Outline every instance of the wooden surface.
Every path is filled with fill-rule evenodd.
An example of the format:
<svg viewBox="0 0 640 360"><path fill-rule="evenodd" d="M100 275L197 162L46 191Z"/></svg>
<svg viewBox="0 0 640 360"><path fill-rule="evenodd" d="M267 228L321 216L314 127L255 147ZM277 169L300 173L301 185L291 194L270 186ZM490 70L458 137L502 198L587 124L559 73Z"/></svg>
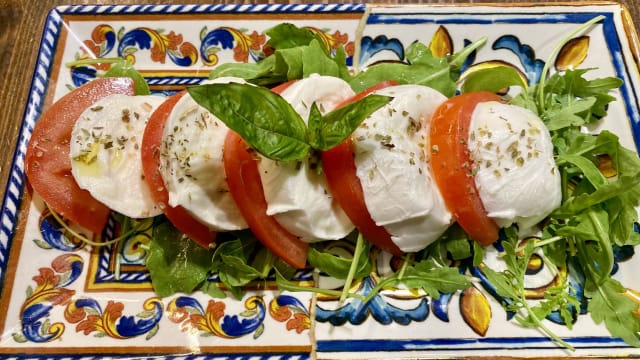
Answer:
<svg viewBox="0 0 640 360"><path fill-rule="evenodd" d="M127 0L123 1L105 0L0 0L0 187L3 194L10 171L13 155L24 110L44 22L49 10L57 5L89 3L93 4L170 3L212 3L212 1L194 0ZM637 0L621 0L620 3L626 7L634 20L636 32L640 23L640 5ZM368 3L400 3L449 4L457 2L446 0L416 1L400 1L368 1ZM247 3L288 3L285 1L247 1ZM456 3L468 3L497 2L496 0L490 1L465 0ZM514 0L510 2L524 3L533 1L520 1ZM229 4L234 1L224 1ZM337 1L323 1L333 3Z"/></svg>

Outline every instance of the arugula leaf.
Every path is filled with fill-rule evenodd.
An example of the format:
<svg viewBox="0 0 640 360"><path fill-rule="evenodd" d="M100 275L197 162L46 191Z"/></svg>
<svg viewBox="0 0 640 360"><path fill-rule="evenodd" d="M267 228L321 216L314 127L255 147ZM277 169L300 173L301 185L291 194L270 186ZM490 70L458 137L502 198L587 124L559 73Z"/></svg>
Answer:
<svg viewBox="0 0 640 360"><path fill-rule="evenodd" d="M640 171L632 175L620 176L617 181L605 184L593 192L591 193L585 193L569 199L553 212L552 216L561 217L567 217L580 212L594 205L623 195L629 189L636 187L640 184Z"/></svg>
<svg viewBox="0 0 640 360"><path fill-rule="evenodd" d="M465 289L471 285L470 281L465 275L461 274L457 268L445 266L436 265L432 260L428 259L419 262L412 266L406 268L404 274L398 280L411 289L420 289L426 292L434 299L439 299L440 295L446 293L453 293L457 291Z"/></svg>
<svg viewBox="0 0 640 360"><path fill-rule="evenodd" d="M589 122L590 117L583 115L595 106L596 98L575 99L563 98L556 98L554 103L545 110L544 117L546 119L545 124L549 131L553 131L572 126L573 127L581 126Z"/></svg>
<svg viewBox="0 0 640 360"><path fill-rule="evenodd" d="M526 297L525 277L529 262L536 249L535 241L528 241L522 246L518 246L517 236L509 236L501 242L503 248L502 257L506 265L506 270L498 272L486 266L481 267L483 272L489 281L495 288L497 293L508 300L503 305L506 309L515 313L515 318L521 326L538 328L550 338L567 348L573 350L572 346L560 338L541 321L559 307L578 303L565 282L558 288L553 290L553 294L549 294L550 298L536 306L530 305Z"/></svg>
<svg viewBox="0 0 640 360"><path fill-rule="evenodd" d="M460 273L458 269L453 267L443 266L438 265L431 259L426 259L411 265L405 264L402 270L379 281L378 285L366 296L364 302L370 301L378 292L385 288L402 284L410 289L417 290L422 290L435 299L439 299L440 295L446 293L453 293L471 286L471 283L468 277Z"/></svg>
<svg viewBox="0 0 640 360"><path fill-rule="evenodd" d="M589 297L588 311L596 324L604 323L611 335L622 339L629 344L636 347L640 347L640 316L635 315L639 305L625 295L626 289L617 281L609 277L597 286L588 286L585 290L585 295Z"/></svg>

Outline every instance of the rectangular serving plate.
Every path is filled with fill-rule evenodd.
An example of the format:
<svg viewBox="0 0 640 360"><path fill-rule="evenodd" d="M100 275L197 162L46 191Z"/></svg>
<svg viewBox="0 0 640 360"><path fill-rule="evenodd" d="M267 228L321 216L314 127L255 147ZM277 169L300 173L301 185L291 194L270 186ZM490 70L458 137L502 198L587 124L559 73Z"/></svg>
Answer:
<svg viewBox="0 0 640 360"><path fill-rule="evenodd" d="M190 354L216 358L380 358L399 357L428 358L482 356L640 356L640 351L609 335L603 326L593 324L588 316L581 316L571 332L556 324L548 325L578 350L570 354L536 331L519 327L509 320L494 296L479 284L472 293L454 294L443 301L399 292L382 294L366 306L354 301L341 304L334 300L305 293L281 293L272 289L248 291L243 299L212 299L200 293L158 298L152 293L148 276L141 262L144 252L135 244L125 244L119 248L92 250L59 236L46 222L47 215L41 200L30 192L24 178L24 154L33 126L44 109L72 88L96 75L89 71L72 71L63 64L92 52L97 57L128 56L147 79L153 91L168 94L202 81L216 64L234 61L256 61L265 43L264 30L283 21L313 28L331 45L343 44L354 67L382 60L402 60L404 47L416 40L426 43L448 40L454 51L483 35L488 44L475 55L474 64L498 60L516 65L529 77L536 76L535 60L545 61L562 37L594 16L605 15L604 20L590 31L587 55L579 66L596 68L592 76L617 76L625 80L599 129L609 129L619 134L624 145L637 150L640 119L638 112L638 44L626 10L615 3L582 3L555 6L489 5L440 6L369 6L362 4L306 5L85 5L56 7L47 16L11 173L3 201L0 241L0 305L0 355L18 358L45 357L184 357ZM632 258L621 264L617 277L631 289L640 289L640 279L633 276L639 260ZM390 260L383 255L378 259L378 271L383 271ZM376 280L374 276L358 285L361 293ZM484 311L474 315L466 305L471 304Z"/></svg>

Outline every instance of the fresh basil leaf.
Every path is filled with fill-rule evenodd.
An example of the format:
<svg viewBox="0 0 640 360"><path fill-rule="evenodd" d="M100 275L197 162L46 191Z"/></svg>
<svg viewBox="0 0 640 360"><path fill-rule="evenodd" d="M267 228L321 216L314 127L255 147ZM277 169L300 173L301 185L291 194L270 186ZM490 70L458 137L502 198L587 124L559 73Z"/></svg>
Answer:
<svg viewBox="0 0 640 360"><path fill-rule="evenodd" d="M254 84L262 86L272 86L290 80L303 78L315 73L321 75L333 76L345 79L350 78L349 69L346 64L346 54L342 47L338 47L334 55L330 54L329 50L319 36L307 29L297 27L291 24L280 24L266 31L270 38L266 45L275 49L273 53L256 63L232 63L222 64L213 69L209 78L215 78L223 76L233 76L240 77Z"/></svg>
<svg viewBox="0 0 640 360"><path fill-rule="evenodd" d="M389 80L398 82L400 84L414 84L428 86L444 94L445 96L450 97L454 95L456 90L456 83L451 79L448 65L444 59L439 60L441 61L420 63L411 65L402 63L382 63L371 66L366 70L355 75L349 83L355 92L360 92L380 82Z"/></svg>
<svg viewBox="0 0 640 360"><path fill-rule="evenodd" d="M277 258L277 256L271 252L268 248L264 247L259 247L256 254L251 262L250 266L258 272L258 278L266 278L269 274L272 269Z"/></svg>
<svg viewBox="0 0 640 360"><path fill-rule="evenodd" d="M123 58L122 61L117 62L113 64L110 68L104 75L104 77L128 77L134 80L135 88L135 95L148 95L151 93L148 85L144 77L134 68L133 64Z"/></svg>
<svg viewBox="0 0 640 360"><path fill-rule="evenodd" d="M227 297L226 293L219 287L217 282L210 281L206 281L199 289L205 294L214 298L223 299Z"/></svg>
<svg viewBox="0 0 640 360"><path fill-rule="evenodd" d="M307 129L303 120L290 104L278 95L267 89L260 87L243 84L208 84L188 88L189 93L195 101L215 115L231 129L239 134L253 147L263 155L271 159L284 161L301 159L308 155L311 149L307 142Z"/></svg>
<svg viewBox="0 0 640 360"><path fill-rule="evenodd" d="M303 54L308 47L296 47L277 51L274 54L275 62L274 73L283 75L286 80L300 79L304 77L304 70L305 64L303 60Z"/></svg>
<svg viewBox="0 0 640 360"><path fill-rule="evenodd" d="M310 247L308 254L308 261L311 266L337 279L346 279L350 270L354 259L358 260L355 273L354 278L358 279L367 276L371 273L372 266L369 254L371 248L370 243L365 241L358 254L345 254L347 253L336 254L333 250L333 246L329 246L328 249L323 249L320 245L317 247Z"/></svg>
<svg viewBox="0 0 640 360"><path fill-rule="evenodd" d="M339 144L352 134L361 123L374 112L390 102L391 98L386 96L371 94L359 100L340 107L322 116L314 103L308 124L309 128L309 143L314 149L323 151L330 149Z"/></svg>
<svg viewBox="0 0 640 360"><path fill-rule="evenodd" d="M255 63L226 63L216 66L210 73L208 77L212 79L222 77L238 77L257 85L264 86L281 83L287 80L286 72L282 73L277 71L276 62L276 57L271 56Z"/></svg>
<svg viewBox="0 0 640 360"><path fill-rule="evenodd" d="M212 252L203 248L188 238L184 238L181 232L171 225L170 221L164 221L153 228L153 236L149 246L149 254L146 260L146 266L151 275L154 292L161 297L168 296L178 292L189 293L193 291L207 279L212 263Z"/></svg>
<svg viewBox="0 0 640 360"><path fill-rule="evenodd" d="M291 23L281 23L265 31L265 34L270 37L266 44L270 47L277 50L298 47L307 45L316 38L312 31L306 28L301 28Z"/></svg>
<svg viewBox="0 0 640 360"><path fill-rule="evenodd" d="M515 68L510 66L499 66L478 70L470 74L465 78L461 88L462 93L481 91L497 92L503 89L513 86L518 86L524 88L528 86L526 82Z"/></svg>
<svg viewBox="0 0 640 360"><path fill-rule="evenodd" d="M318 40L314 40L306 47L301 55L301 59L303 63L303 72L302 77L305 78L313 74L316 74L337 77L343 76L344 72L340 69L347 69L345 62L340 63L329 56L326 49L321 44ZM337 59L341 61L346 59Z"/></svg>
<svg viewBox="0 0 640 360"><path fill-rule="evenodd" d="M472 256L474 247L473 248L472 243L464 230L460 227L458 223L454 223L446 231L441 240L447 253L450 254L452 260L459 260L466 259Z"/></svg>

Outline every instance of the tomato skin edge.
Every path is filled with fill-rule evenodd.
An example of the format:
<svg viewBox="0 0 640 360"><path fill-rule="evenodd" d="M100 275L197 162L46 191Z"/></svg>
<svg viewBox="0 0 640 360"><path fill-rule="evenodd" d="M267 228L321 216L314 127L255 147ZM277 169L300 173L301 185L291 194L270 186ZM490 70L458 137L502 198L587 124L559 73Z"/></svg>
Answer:
<svg viewBox="0 0 640 360"><path fill-rule="evenodd" d="M160 155L162 146L163 134L169 116L176 103L186 94L186 91L182 91L171 96L164 101L154 112L150 117L146 126L141 146L141 154L144 177L154 199L159 205L165 215L172 224L179 230L196 243L204 248L210 248L216 239L217 232L211 229L190 215L184 207L180 206L173 207L169 205L169 195L160 172L161 159Z"/></svg>
<svg viewBox="0 0 640 360"><path fill-rule="evenodd" d="M70 221L83 227L94 233L100 233L106 224L111 210L92 196L89 191L81 189L73 177L71 170L70 147L72 129L76 121L84 111L97 101L109 95L116 94L134 95L135 91L133 80L128 78L100 78L91 81L73 90L59 99L43 112L34 127L25 154L25 174L34 192L38 194L51 209Z"/></svg>
<svg viewBox="0 0 640 360"><path fill-rule="evenodd" d="M362 185L358 177L357 177L351 138L347 138L345 141L329 150L322 153L322 157L323 171L327 180L330 190L335 199L359 231L361 232L365 239L381 249L397 256L404 254L392 240L391 236L385 228L376 224L366 206Z"/></svg>
<svg viewBox="0 0 640 360"><path fill-rule="evenodd" d="M305 268L308 249L308 244L289 232L272 216L266 215L267 205L257 162L256 154L242 138L242 137L230 129L225 139L223 150L224 166L230 193L232 196L245 220L256 237L262 244L277 256L291 266L298 269Z"/></svg>
<svg viewBox="0 0 640 360"><path fill-rule="evenodd" d="M486 92L474 92L459 95L449 99L439 106L432 116L429 139L430 143L430 165L434 179L441 192L447 206L462 229L474 240L483 246L487 246L498 240L499 229L495 222L488 216L478 192L472 173L472 163L467 144L473 111L478 103L490 101L499 101L500 97L494 93Z"/></svg>

